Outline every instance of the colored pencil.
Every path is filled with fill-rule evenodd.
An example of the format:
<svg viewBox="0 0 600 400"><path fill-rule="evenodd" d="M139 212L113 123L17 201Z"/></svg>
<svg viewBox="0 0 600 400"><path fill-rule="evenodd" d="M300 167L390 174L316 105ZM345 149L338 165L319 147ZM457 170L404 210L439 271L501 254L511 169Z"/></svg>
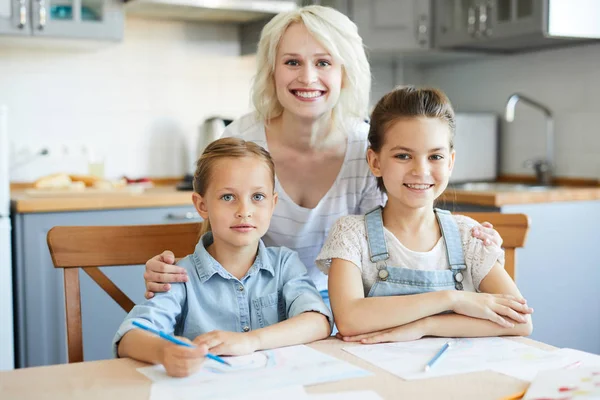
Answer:
<svg viewBox="0 0 600 400"><path fill-rule="evenodd" d="M425 366L425 372L429 371L439 359L450 347L450 341L447 341L441 348Z"/></svg>
<svg viewBox="0 0 600 400"><path fill-rule="evenodd" d="M195 347L195 346L176 338L168 334L150 327L142 324L136 321L133 321L132 324L137 327L154 334L162 338L175 344L187 347ZM226 365L230 366L232 365L220 357L207 352L206 357L213 360Z"/></svg>

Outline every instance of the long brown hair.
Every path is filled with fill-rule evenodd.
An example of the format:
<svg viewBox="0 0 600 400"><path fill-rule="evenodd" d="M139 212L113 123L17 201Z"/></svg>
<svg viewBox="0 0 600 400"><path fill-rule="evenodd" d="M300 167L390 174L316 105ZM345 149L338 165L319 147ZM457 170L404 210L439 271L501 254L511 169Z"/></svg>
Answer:
<svg viewBox="0 0 600 400"><path fill-rule="evenodd" d="M420 117L437 118L447 123L450 129L450 150L454 150L455 114L449 99L442 91L432 88L416 88L412 86L396 88L382 97L376 105L371 115L370 128L368 138L370 148L377 153L380 152L385 140L385 132L397 121L403 118ZM378 187L382 192L386 191L382 177L377 177Z"/></svg>
<svg viewBox="0 0 600 400"><path fill-rule="evenodd" d="M255 143L232 137L227 137L216 140L210 143L205 149L196 164L196 169L194 174L193 185L194 191L204 197L212 176L213 169L217 161L226 158L255 157L265 162L271 172L271 182L274 188L275 180L274 163L268 151ZM207 218L202 224L200 231L200 236L211 230L210 222Z"/></svg>

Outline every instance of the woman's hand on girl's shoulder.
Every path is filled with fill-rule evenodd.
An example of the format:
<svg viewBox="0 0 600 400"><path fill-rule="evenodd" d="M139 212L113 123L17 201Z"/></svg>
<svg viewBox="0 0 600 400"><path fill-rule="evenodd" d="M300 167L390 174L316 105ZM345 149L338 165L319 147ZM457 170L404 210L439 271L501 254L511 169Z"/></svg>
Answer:
<svg viewBox="0 0 600 400"><path fill-rule="evenodd" d="M530 314L534 311L527 304L525 298L504 294L500 294L478 293L462 291L453 291L452 311L456 313L475 318L488 320L506 328L513 328L515 323L527 323L526 314Z"/></svg>
<svg viewBox="0 0 600 400"><path fill-rule="evenodd" d="M343 337L338 333L336 337L346 342L359 342L363 344L370 344L388 342L401 342L417 340L426 335L425 319L421 319L407 324L392 328L360 335Z"/></svg>
<svg viewBox="0 0 600 400"><path fill-rule="evenodd" d="M161 254L153 257L146 262L144 276L146 287L145 297L148 299L152 298L156 292L167 292L171 288L170 283L181 282L186 282L188 278L186 270L173 264L175 263L175 259L174 254L170 251L166 250Z"/></svg>
<svg viewBox="0 0 600 400"><path fill-rule="evenodd" d="M260 349L261 344L258 335L253 331L246 333L235 332L215 330L198 336L192 341L198 346L206 345L211 353L219 355L227 355L238 356L252 353Z"/></svg>
<svg viewBox="0 0 600 400"><path fill-rule="evenodd" d="M491 245L502 247L503 240L499 233L494 229L492 224L488 222L483 222L483 223L472 228L471 232L474 237L482 240L485 246Z"/></svg>

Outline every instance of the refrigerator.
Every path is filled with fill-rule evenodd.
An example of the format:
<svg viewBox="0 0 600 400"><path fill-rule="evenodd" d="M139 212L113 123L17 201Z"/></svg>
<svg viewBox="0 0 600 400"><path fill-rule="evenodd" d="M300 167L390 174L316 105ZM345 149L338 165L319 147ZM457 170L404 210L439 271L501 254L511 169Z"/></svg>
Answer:
<svg viewBox="0 0 600 400"><path fill-rule="evenodd" d="M9 176L9 142L8 137L7 110L6 106L0 105L0 371L5 370L9 370L14 368L14 335L13 312L13 291L12 268L11 245L10 199Z"/></svg>

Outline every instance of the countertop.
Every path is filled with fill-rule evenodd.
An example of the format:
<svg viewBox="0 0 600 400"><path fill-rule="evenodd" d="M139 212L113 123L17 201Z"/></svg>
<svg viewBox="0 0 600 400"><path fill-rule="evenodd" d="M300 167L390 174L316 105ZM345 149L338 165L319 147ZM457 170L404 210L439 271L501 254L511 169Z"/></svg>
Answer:
<svg viewBox="0 0 600 400"><path fill-rule="evenodd" d="M138 208L184 206L192 206L191 191L177 191L173 185L149 188L141 193L111 193L88 195L75 192L68 195L50 196L31 195L25 190L13 189L11 196L13 212L18 213L63 212L73 211ZM566 201L581 201L600 200L600 185L582 187L558 186L539 191L533 190L491 190L485 191L461 190L450 188L445 191L440 200L446 203L464 203L478 205L499 207L507 205L542 203Z"/></svg>

